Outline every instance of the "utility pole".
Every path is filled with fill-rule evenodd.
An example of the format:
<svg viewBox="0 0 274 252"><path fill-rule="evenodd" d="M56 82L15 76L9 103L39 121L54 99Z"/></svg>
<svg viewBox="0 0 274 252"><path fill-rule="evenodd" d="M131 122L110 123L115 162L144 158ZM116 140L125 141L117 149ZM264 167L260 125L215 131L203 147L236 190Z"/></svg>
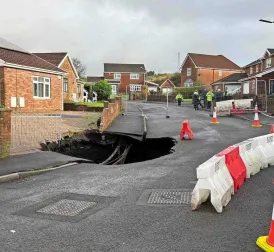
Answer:
<svg viewBox="0 0 274 252"><path fill-rule="evenodd" d="M177 71L175 72L179 72L180 66L180 52L178 52L178 60L177 65L178 63L177 67Z"/></svg>
<svg viewBox="0 0 274 252"><path fill-rule="evenodd" d="M169 95L168 97L169 88L167 88L167 99L166 112L166 118L170 118L168 111L168 104L169 106L168 101Z"/></svg>

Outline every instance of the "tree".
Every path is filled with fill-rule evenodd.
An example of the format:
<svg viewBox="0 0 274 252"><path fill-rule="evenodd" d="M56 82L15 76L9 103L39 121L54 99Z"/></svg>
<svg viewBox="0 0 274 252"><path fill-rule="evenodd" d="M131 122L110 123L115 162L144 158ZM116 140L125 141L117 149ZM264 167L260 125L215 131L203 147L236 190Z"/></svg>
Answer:
<svg viewBox="0 0 274 252"><path fill-rule="evenodd" d="M98 100L107 100L110 96L112 92L112 88L111 85L109 85L107 81L103 80L98 82L93 86L93 91L97 93L97 96Z"/></svg>
<svg viewBox="0 0 274 252"><path fill-rule="evenodd" d="M147 74L147 76L151 76L155 75L155 72L153 71L148 71Z"/></svg>
<svg viewBox="0 0 274 252"><path fill-rule="evenodd" d="M86 66L82 64L81 60L77 58L73 58L73 60L72 58L73 64L78 74L79 78L84 78L86 70Z"/></svg>

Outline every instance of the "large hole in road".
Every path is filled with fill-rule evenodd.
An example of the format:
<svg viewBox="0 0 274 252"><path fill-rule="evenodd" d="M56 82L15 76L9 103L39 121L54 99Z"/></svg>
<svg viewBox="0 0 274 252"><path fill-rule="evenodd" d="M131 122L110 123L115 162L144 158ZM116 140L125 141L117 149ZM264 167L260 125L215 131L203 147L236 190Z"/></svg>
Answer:
<svg viewBox="0 0 274 252"><path fill-rule="evenodd" d="M41 144L42 150L56 152L74 157L86 159L98 164L111 165L141 162L158 158L174 152L173 147L177 143L175 139L167 137L167 138L148 139L142 140L131 137L125 135L111 134L104 135L90 131L87 131L82 134L75 134L71 136L64 137L60 142L48 142Z"/></svg>

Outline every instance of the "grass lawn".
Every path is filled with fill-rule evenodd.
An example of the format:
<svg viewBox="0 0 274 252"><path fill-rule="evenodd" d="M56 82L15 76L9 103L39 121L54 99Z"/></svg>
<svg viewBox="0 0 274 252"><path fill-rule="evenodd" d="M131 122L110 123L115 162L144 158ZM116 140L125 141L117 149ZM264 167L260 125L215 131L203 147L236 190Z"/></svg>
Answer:
<svg viewBox="0 0 274 252"><path fill-rule="evenodd" d="M96 102L80 102L75 104L80 105L87 105L88 107L92 107L103 108L104 106L104 102L102 101L98 101Z"/></svg>

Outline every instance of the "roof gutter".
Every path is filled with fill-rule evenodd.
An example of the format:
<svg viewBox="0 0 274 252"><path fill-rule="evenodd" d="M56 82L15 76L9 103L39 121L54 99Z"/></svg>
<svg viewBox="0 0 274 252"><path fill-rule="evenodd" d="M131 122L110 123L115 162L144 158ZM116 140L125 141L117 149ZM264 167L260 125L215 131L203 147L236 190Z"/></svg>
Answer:
<svg viewBox="0 0 274 252"><path fill-rule="evenodd" d="M15 64L4 62L3 66L7 67L14 68L22 69L31 71L47 73L58 75L60 75L64 76L68 74L69 73L63 72L59 72L57 71L44 69L32 67L26 66Z"/></svg>

